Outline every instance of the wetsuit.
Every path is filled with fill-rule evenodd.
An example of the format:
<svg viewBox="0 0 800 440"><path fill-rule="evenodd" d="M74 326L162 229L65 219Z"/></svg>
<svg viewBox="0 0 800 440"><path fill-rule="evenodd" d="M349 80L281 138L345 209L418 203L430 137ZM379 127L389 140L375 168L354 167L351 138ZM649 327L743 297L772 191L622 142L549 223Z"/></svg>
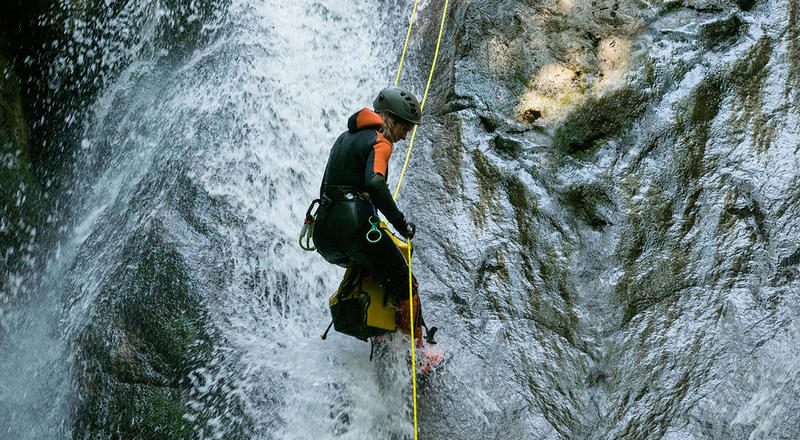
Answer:
<svg viewBox="0 0 800 440"><path fill-rule="evenodd" d="M320 190L323 202L317 213L314 229L313 240L318 251L328 262L345 267L350 261L369 270L396 300L401 300L408 295L408 268L406 260L388 235L384 232L377 244L366 241L366 234L370 228L369 219L378 209L398 231L406 231L407 225L404 216L397 207L387 187L388 162L392 151L392 144L379 131L383 122L381 116L368 109L362 109L349 118L346 132L342 133L332 147Z"/></svg>

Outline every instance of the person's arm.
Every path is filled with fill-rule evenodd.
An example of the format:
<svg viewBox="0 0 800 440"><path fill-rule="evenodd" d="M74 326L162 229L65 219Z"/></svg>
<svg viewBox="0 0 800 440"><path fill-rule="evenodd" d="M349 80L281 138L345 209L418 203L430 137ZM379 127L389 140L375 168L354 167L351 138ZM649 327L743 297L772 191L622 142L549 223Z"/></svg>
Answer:
<svg viewBox="0 0 800 440"><path fill-rule="evenodd" d="M402 233L408 228L403 214L397 207L390 193L384 176L378 173L374 173L367 182L366 188L370 195L370 197L376 208L382 212L397 231Z"/></svg>
<svg viewBox="0 0 800 440"><path fill-rule="evenodd" d="M387 142L379 140L373 147L373 150L368 158L365 173L365 186L370 195L370 197L376 208L382 212L397 231L404 236L408 235L409 228L404 216L395 203L387 185L385 177L387 172L388 162L392 149L391 145Z"/></svg>

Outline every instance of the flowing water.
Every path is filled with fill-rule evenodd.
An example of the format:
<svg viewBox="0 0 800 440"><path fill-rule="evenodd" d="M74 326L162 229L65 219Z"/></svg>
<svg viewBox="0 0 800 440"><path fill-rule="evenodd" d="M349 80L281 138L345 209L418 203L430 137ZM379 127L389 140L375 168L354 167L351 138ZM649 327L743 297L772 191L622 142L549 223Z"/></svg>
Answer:
<svg viewBox="0 0 800 440"><path fill-rule="evenodd" d="M504 2L453 1L427 117L398 204L419 227L414 262L427 322L436 325L450 362L418 384L421 438L792 438L797 436L798 354L798 126L797 0L659 3L606 1ZM231 0L225 3L130 0L101 11L94 22L77 19L67 29L51 79L60 88L99 83L99 93L85 111L68 117L77 120L74 181L62 184L61 240L37 257L46 261L41 270L27 274L0 314L0 438L92 438L140 424L156 437L293 439L412 438L411 380L405 344L394 340L388 353L371 362L369 345L333 332L325 342L318 338L329 322L327 300L344 272L296 246L307 204L315 198L329 148L353 112L370 105L376 90L393 82L411 4L399 1ZM420 94L435 40L440 3L422 1L402 82ZM391 185L395 184L408 144L400 142L392 158ZM117 418L139 404L133 413L146 420ZM165 371L163 358L183 369ZM564 139L581 151L564 151Z"/></svg>
<svg viewBox="0 0 800 440"><path fill-rule="evenodd" d="M8 333L0 359L3 382L0 392L0 435L4 438L61 438L70 434L75 402L75 339L90 322L107 325L97 306L115 295L108 285L131 247L157 224L168 242L176 244L220 342L211 363L191 373L194 417L211 414L197 435L220 438L244 417L253 438L325 438L334 433L342 438L405 437L410 433L410 376L404 362L379 374L369 360L369 345L335 334L324 342L318 336L328 324L327 298L343 273L314 254L305 253L295 244L307 203L315 198L330 144L343 129L350 114L370 104L376 89L391 83L402 46L396 37L405 30L408 11L396 2L312 1L233 1L205 17L202 30L207 41L192 50L167 57L166 42L172 37L156 30L170 19L168 7L158 2L131 2L126 13L131 22L151 24L139 27L138 44L127 47L125 67L106 84L85 118L74 213L65 235L28 298L2 317ZM204 206L186 207L187 192L201 195ZM229 402L237 402L238 416L227 417ZM129 20L118 19L104 24L126 26Z"/></svg>

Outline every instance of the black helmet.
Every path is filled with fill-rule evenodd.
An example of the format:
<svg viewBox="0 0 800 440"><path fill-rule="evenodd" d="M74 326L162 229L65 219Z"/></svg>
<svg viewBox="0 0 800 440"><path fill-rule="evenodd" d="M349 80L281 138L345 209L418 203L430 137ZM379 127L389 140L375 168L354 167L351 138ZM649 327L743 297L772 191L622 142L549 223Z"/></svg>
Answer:
<svg viewBox="0 0 800 440"><path fill-rule="evenodd" d="M419 102L415 96L410 92L399 87L388 87L380 91L373 103L373 107L376 112L387 111L418 126L421 122L421 107Z"/></svg>

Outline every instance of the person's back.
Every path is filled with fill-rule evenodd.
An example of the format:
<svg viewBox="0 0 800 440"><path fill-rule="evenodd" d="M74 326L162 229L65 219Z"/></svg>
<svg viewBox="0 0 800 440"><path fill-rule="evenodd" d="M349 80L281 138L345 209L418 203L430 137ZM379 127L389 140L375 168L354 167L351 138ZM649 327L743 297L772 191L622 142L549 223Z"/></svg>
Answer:
<svg viewBox="0 0 800 440"><path fill-rule="evenodd" d="M369 109L362 109L348 119L348 130L340 135L332 147L320 189L320 194L323 204L317 215L314 231L314 242L319 253L330 263L345 266L369 244L363 238L369 229L369 219L375 212L370 199L368 187L373 173L387 174L388 161L392 148L391 144L378 130L383 127L383 118ZM399 212L395 207L392 212L396 219Z"/></svg>
<svg viewBox="0 0 800 440"><path fill-rule="evenodd" d="M316 218L313 238L318 251L328 262L345 267L350 262L367 267L396 295L407 282L407 276L399 272L408 266L389 237L381 237L374 243L366 239L366 235L370 228L370 217L377 219L377 211L381 212L403 237L412 237L415 231L414 225L406 222L405 217L396 205L387 187L388 165L393 147L392 143L405 137L414 124L418 124L421 115L419 103L411 93L399 88L388 88L381 91L374 103L375 111L364 108L348 118L347 130L340 135L332 147L320 189L320 196L323 201Z"/></svg>
<svg viewBox="0 0 800 440"><path fill-rule="evenodd" d="M408 285L408 267L406 261L388 235L381 233L374 239L367 240L367 233L370 229L370 217L377 224L377 211L381 212L402 236L409 238L414 235L415 225L406 222L405 217L396 206L387 185L388 165L394 142L403 139L415 124L420 124L420 104L411 93L399 88L393 87L381 91L373 104L375 111L363 108L348 119L347 130L338 137L331 150L320 189L322 204L318 211L313 232L313 239L319 253L329 262L345 267L351 263L367 268L396 299L402 300Z"/></svg>
<svg viewBox="0 0 800 440"><path fill-rule="evenodd" d="M357 192L366 192L366 185L373 173L384 173L384 178L388 172L388 159L391 155L392 145L379 131L383 126L383 118L375 112L365 108L350 117L347 124L348 130L341 134L334 144L331 150L320 190L320 196L323 196L325 187L332 187L349 188Z"/></svg>

